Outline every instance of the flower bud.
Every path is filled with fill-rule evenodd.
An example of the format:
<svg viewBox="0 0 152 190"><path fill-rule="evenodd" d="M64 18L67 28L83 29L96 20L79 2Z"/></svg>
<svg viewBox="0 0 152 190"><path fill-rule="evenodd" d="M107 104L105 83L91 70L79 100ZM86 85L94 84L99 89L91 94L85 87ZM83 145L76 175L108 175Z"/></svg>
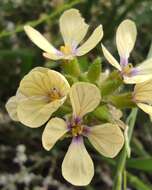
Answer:
<svg viewBox="0 0 152 190"><path fill-rule="evenodd" d="M99 57L97 58L96 58L92 64L90 66L88 71L87 76L90 82L94 82L98 80L100 76L101 70L101 58Z"/></svg>

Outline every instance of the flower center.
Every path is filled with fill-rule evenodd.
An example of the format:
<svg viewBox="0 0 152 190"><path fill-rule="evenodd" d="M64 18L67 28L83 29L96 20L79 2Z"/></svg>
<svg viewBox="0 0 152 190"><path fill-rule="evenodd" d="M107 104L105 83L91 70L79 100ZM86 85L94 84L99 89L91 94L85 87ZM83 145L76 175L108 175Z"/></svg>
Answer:
<svg viewBox="0 0 152 190"><path fill-rule="evenodd" d="M130 62L129 64L128 64L122 68L122 74L129 76L130 76L132 72L133 66Z"/></svg>
<svg viewBox="0 0 152 190"><path fill-rule="evenodd" d="M73 136L75 137L82 134L83 130L83 126L81 125L76 125L72 126L72 131L71 129L72 135Z"/></svg>
<svg viewBox="0 0 152 190"><path fill-rule="evenodd" d="M61 98L62 96L58 89L54 87L52 88L51 89L49 93L49 96L52 102L53 101Z"/></svg>
<svg viewBox="0 0 152 190"><path fill-rule="evenodd" d="M70 130L71 135L74 137L81 135L83 134L81 133L83 133L85 128L83 124L82 126L82 120L81 119L76 117L77 118L73 118L69 123L68 127Z"/></svg>
<svg viewBox="0 0 152 190"><path fill-rule="evenodd" d="M63 54L68 55L72 53L72 52L71 48L67 45L63 46L60 46L60 50Z"/></svg>

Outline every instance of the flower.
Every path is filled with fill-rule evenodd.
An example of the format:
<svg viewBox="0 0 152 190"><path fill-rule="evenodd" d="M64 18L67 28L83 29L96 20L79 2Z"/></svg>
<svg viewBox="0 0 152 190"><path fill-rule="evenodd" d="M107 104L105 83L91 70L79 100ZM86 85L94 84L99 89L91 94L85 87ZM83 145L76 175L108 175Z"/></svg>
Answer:
<svg viewBox="0 0 152 190"><path fill-rule="evenodd" d="M81 15L77 9L70 9L66 11L65 11L60 18L59 22L60 30L61 33L64 41L64 45L60 47L60 50L58 50L52 45L36 30L30 26L24 26L25 31L29 38L40 48L44 51L43 56L50 59L54 60L65 59L72 59L76 56L81 56L87 53L92 49L99 43L103 36L103 32L102 25L99 25L94 31L87 41L86 40L83 44L79 46L79 45L84 38L88 30L89 25L85 23L84 19Z"/></svg>
<svg viewBox="0 0 152 190"><path fill-rule="evenodd" d="M57 141L67 134L67 136L72 136L72 141L64 158L62 165L62 174L65 179L72 184L78 186L84 186L89 184L94 174L94 167L93 162L86 149L84 144L83 137L87 137L96 150L100 153L107 157L111 158L116 156L121 149L124 143L124 138L120 128L115 124L107 123L90 127L85 124L83 119L86 114L93 111L97 107L101 100L100 90L94 85L86 82L77 82L71 87L69 95L73 110L72 118L67 121L56 117L51 119L47 124L43 132L42 137L42 143L44 148L49 151L53 147Z"/></svg>
<svg viewBox="0 0 152 190"><path fill-rule="evenodd" d="M11 118L16 121L19 121L25 125L34 128L39 127L45 123L50 117L64 102L69 92L70 87L65 77L58 72L45 68L41 67L37 67L34 69L24 77L21 81L16 95L10 98L6 104L6 108Z"/></svg>
<svg viewBox="0 0 152 190"><path fill-rule="evenodd" d="M130 20L126 19L128 20L124 20L119 26L116 33L116 43L118 51L120 58L120 65L118 62L105 47L106 46L102 45L103 54L110 64L120 71L125 83L139 83L143 82L152 78L152 58L150 58L142 63L135 67L130 63L128 61L130 54L134 46L136 40L137 32L136 26L134 22Z"/></svg>
<svg viewBox="0 0 152 190"><path fill-rule="evenodd" d="M138 107L151 116L152 116L152 80L148 80L148 81L142 83L136 84L134 89L133 96L133 100L137 105Z"/></svg>

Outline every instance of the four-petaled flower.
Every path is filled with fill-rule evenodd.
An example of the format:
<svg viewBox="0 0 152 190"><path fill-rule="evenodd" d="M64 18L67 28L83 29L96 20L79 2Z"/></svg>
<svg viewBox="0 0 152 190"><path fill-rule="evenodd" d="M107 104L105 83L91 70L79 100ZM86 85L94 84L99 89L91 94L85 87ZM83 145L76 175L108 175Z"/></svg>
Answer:
<svg viewBox="0 0 152 190"><path fill-rule="evenodd" d="M152 116L152 80L147 80L149 81L146 81L142 83L136 84L134 89L133 96L133 100L137 105L138 107L151 116Z"/></svg>
<svg viewBox="0 0 152 190"><path fill-rule="evenodd" d="M109 123L92 126L90 127L85 124L83 119L86 114L93 111L97 107L100 102L101 98L99 89L95 85L85 82L77 82L71 87L69 95L73 110L72 118L67 121L56 117L51 119L46 126L43 133L42 138L42 142L43 146L46 150L50 150L60 138L67 134L72 137L72 141L69 147L62 164L62 173L63 177L73 185L82 186L89 184L94 174L94 166L92 160L87 151L84 144L83 137L87 137L96 150L104 156L112 158L116 156L121 149L124 143L124 139L123 134L121 130L118 125Z"/></svg>
<svg viewBox="0 0 152 190"><path fill-rule="evenodd" d="M65 59L72 59L77 56L81 56L87 53L97 45L101 40L103 36L103 32L102 25L99 25L94 31L87 41L86 40L83 44L79 46L79 45L84 38L88 30L89 25L85 23L84 18L81 17L81 15L77 9L70 9L66 11L65 11L60 18L59 23L60 27L60 31L62 35L64 41L64 45L60 47L60 50L58 50L45 39L40 33L30 26L28 26L28 25L24 27L26 33L31 40L40 48L44 51L43 55L47 58L54 60Z"/></svg>
<svg viewBox="0 0 152 190"><path fill-rule="evenodd" d="M27 126L34 128L40 127L42 125L49 119L52 114L53 113L63 104L69 92L70 88L70 87L65 77L58 72L46 68L40 67L36 67L21 80L19 87L17 91L16 96L11 97L8 101L6 105L6 108L11 118L16 121L19 121Z"/></svg>
<svg viewBox="0 0 152 190"><path fill-rule="evenodd" d="M120 58L120 65L118 62L105 47L106 46L102 45L103 54L110 64L112 65L120 71L125 83L138 83L143 82L152 78L152 58L149 59L143 62L136 67L132 67L134 66L130 63L128 61L130 54L134 46L136 40L137 32L136 26L134 22L130 20L124 20L119 26L116 33L116 43L118 51Z"/></svg>

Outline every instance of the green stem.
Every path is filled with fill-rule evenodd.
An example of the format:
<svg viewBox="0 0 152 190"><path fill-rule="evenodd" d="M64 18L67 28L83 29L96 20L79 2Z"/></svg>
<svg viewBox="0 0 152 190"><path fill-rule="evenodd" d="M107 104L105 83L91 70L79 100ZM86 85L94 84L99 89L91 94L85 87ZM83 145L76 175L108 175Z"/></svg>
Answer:
<svg viewBox="0 0 152 190"><path fill-rule="evenodd" d="M122 190L122 186L123 178L122 180L123 172L125 167L127 156L127 154L125 146L124 147L120 155L116 169L116 174L114 180L113 190ZM131 112L126 121L129 127L128 134L129 143L130 142L135 123L137 114L137 108L133 108ZM124 190L126 190L125 188Z"/></svg>
<svg viewBox="0 0 152 190"><path fill-rule="evenodd" d="M123 181L124 179L123 188L125 190L127 189L127 173L125 169L123 175L124 176Z"/></svg>
<svg viewBox="0 0 152 190"><path fill-rule="evenodd" d="M45 22L50 19L52 19L65 10L70 8L84 1L82 0L74 0L70 3L64 4L63 6L57 9L49 14L42 17L41 17L37 20L30 21L21 25L19 25L14 29L16 30L11 31L7 31L5 30L0 32L0 38L12 35L16 33L18 33L24 31L24 25L29 25L35 27L38 25L39 25L44 22Z"/></svg>

